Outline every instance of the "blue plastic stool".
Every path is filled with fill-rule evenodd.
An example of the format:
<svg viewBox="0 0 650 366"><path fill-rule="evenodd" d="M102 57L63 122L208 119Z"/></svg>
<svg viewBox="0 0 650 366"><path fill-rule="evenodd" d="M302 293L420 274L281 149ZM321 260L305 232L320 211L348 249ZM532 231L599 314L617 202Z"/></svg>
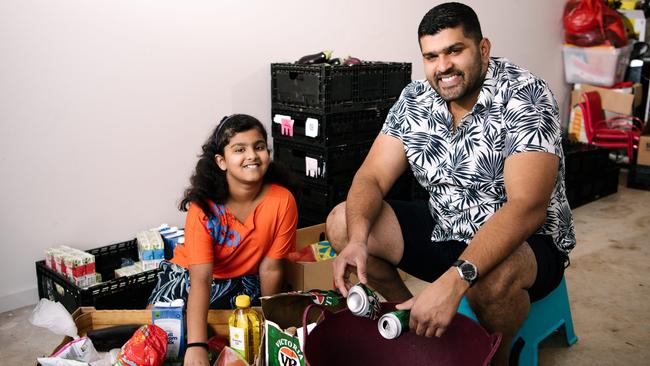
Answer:
<svg viewBox="0 0 650 366"><path fill-rule="evenodd" d="M523 366L538 366L538 344L556 330L561 328L564 332L568 346L573 345L579 339L575 336L573 325L565 279L563 278L558 287L542 299L532 303L528 316L514 338L511 346L511 352L514 351L513 347L519 338L523 340L523 346L520 351L518 361L518 365ZM478 321L465 297L463 297L459 306L458 312L471 318Z"/></svg>

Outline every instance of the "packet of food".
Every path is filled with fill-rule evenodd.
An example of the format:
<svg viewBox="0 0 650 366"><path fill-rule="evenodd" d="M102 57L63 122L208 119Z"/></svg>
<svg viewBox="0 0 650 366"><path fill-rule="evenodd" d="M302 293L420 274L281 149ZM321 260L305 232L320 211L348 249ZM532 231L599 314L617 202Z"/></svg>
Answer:
<svg viewBox="0 0 650 366"><path fill-rule="evenodd" d="M167 349L167 333L162 329L155 325L142 325L122 347L119 353L117 361L113 366L130 366L134 365L141 366L159 366L163 365Z"/></svg>
<svg viewBox="0 0 650 366"><path fill-rule="evenodd" d="M41 366L86 366L101 359L101 357L95 349L90 339L86 337L82 337L71 341L65 345L58 351L50 357L42 357L37 359Z"/></svg>

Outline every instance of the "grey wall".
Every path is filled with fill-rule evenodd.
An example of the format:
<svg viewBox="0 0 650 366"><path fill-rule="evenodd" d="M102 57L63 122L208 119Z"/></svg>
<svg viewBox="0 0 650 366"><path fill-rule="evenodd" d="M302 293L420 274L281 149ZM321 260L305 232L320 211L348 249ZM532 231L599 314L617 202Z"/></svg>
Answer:
<svg viewBox="0 0 650 366"><path fill-rule="evenodd" d="M413 78L423 78L415 27L425 12L439 1L296 1L228 1L94 0L5 0L0 3L0 167L0 223L2 263L0 281L0 312L36 302L37 298L34 262L42 258L45 247L63 244L87 249L133 238L136 232L165 222L181 226L184 216L175 208L191 172L202 142L219 117L235 112L253 114L270 126L270 62L293 61L305 54L332 48L339 57L349 54L368 60L413 62ZM538 1L497 0L493 1L469 1L482 21L484 34L492 40L494 55L505 56L547 80L563 106L568 92L563 80L561 57L561 14L564 0Z"/></svg>

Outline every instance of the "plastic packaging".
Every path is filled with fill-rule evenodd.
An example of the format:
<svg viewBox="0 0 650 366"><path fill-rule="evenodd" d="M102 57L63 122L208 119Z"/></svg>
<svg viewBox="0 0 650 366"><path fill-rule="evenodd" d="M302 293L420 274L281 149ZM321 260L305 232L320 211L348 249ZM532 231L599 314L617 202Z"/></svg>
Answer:
<svg viewBox="0 0 650 366"><path fill-rule="evenodd" d="M70 314L61 303L52 301L43 297L39 302L28 319L31 324L35 326L47 328L54 333L60 335L68 336L74 339L79 338L76 325Z"/></svg>
<svg viewBox="0 0 650 366"><path fill-rule="evenodd" d="M250 297L246 295L240 295L236 297L236 304L237 308L232 313L229 318L230 347L237 352L250 363L252 364L258 352L260 343L260 318L256 311L250 308Z"/></svg>
<svg viewBox="0 0 650 366"><path fill-rule="evenodd" d="M114 366L130 366L134 365L143 366L162 366L164 361L167 349L167 333L162 329L155 325L142 325L133 335L121 349L118 356L117 361Z"/></svg>
<svg viewBox="0 0 650 366"><path fill-rule="evenodd" d="M98 361L102 358L95 349L91 340L85 336L74 340L66 344L56 353L49 357L37 358L38 361L41 366L84 366Z"/></svg>

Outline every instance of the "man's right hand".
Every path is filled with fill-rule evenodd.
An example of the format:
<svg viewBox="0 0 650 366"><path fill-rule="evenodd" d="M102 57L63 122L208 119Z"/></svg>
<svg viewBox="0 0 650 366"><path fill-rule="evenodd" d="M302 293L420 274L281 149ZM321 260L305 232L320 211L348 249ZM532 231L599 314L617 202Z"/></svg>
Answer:
<svg viewBox="0 0 650 366"><path fill-rule="evenodd" d="M368 254L367 245L362 242L349 242L347 246L336 256L333 264L334 268L333 274L336 287L339 289L343 296L347 297L348 291L354 284L349 282L349 274L355 271L361 283L367 284L366 267Z"/></svg>
<svg viewBox="0 0 650 366"><path fill-rule="evenodd" d="M208 354L207 350L201 347L192 347L187 349L185 353L183 365L186 366L210 366L208 359Z"/></svg>

